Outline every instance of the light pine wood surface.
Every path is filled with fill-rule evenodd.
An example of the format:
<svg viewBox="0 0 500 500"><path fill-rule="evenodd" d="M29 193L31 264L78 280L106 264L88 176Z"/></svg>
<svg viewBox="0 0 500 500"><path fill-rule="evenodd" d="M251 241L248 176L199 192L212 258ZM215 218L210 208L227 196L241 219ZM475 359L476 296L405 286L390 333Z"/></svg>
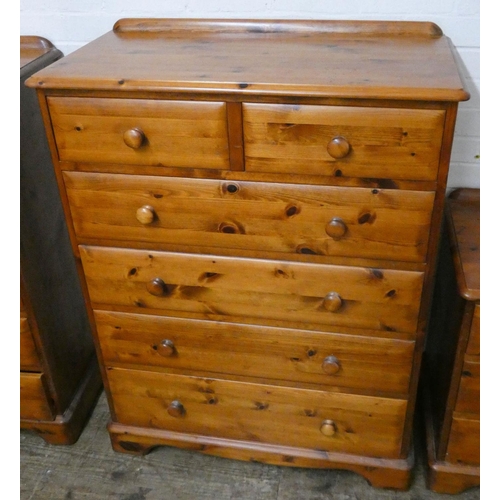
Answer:
<svg viewBox="0 0 500 500"><path fill-rule="evenodd" d="M191 179L74 172L64 172L64 180L78 241L82 243L114 239L117 245L127 245L132 241L139 241L145 249L152 243L163 244L164 249L180 244L192 246L194 252L201 246L231 249L233 254L237 254L239 249L257 251L265 250L285 254L315 254L319 256L376 258L420 263L425 260L434 193L430 192L315 186L304 187L285 183L232 182L206 179ZM142 209L150 213L149 218L142 219L137 212Z"/></svg>
<svg viewBox="0 0 500 500"><path fill-rule="evenodd" d="M457 71L450 42L433 23L127 19L118 21L113 30L27 82L38 91L75 254L83 278L111 415L108 429L114 451L142 455L159 445L176 446L209 454L287 466L349 469L362 475L375 487L407 489L414 461L412 435L418 380L436 260L447 174L458 102L469 98ZM195 344L216 338L207 323L220 324L226 347L198 351ZM143 320L145 335L128 335L116 314ZM372 352L389 365L384 376L370 376ZM186 335L157 338L159 329L173 320ZM248 366L254 349L266 353L253 370ZM338 354L326 350L325 335L340 347ZM242 352L229 362L223 354Z"/></svg>
<svg viewBox="0 0 500 500"><path fill-rule="evenodd" d="M66 499L71 500L108 500L112 499L129 500L215 500L330 500L334 499L351 500L442 500L449 497L427 490L425 483L425 463L422 436L417 426L415 467L408 492L374 489L362 476L346 470L305 469L234 460L206 455L169 446L157 447L145 456L134 456L113 451L106 428L109 418L109 410L104 393L100 398L93 413L78 442L70 447L50 446L31 432L22 430L20 436L20 500ZM480 500L480 489L476 487L449 498L455 500Z"/></svg>

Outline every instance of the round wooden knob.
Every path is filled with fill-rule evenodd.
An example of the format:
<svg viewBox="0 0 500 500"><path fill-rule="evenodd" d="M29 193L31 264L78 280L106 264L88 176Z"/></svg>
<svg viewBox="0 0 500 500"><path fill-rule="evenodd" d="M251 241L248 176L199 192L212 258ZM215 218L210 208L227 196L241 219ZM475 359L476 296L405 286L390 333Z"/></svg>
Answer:
<svg viewBox="0 0 500 500"><path fill-rule="evenodd" d="M184 416L186 412L186 411L183 405L180 401L176 400L174 400L168 405L167 410L168 414L173 417L175 418L179 418Z"/></svg>
<svg viewBox="0 0 500 500"><path fill-rule="evenodd" d="M329 292L325 297L323 301L323 304L324 308L330 312L335 312L339 310L342 305L342 300L339 294L335 292Z"/></svg>
<svg viewBox="0 0 500 500"><path fill-rule="evenodd" d="M136 217L138 221L142 224L146 224L144 225L150 224L155 220L156 216L156 215L155 211L153 207L148 205L147 205L140 207L136 212Z"/></svg>
<svg viewBox="0 0 500 500"><path fill-rule="evenodd" d="M337 431L335 423L331 420L324 420L321 425L320 430L322 434L329 437L335 435Z"/></svg>
<svg viewBox="0 0 500 500"><path fill-rule="evenodd" d="M325 230L328 235L329 236L334 239L340 239L346 234L347 230L347 226L341 218L333 218L326 226Z"/></svg>
<svg viewBox="0 0 500 500"><path fill-rule="evenodd" d="M171 340L165 339L163 339L158 347L157 352L161 355L165 357L169 357L173 356L176 352L176 349L174 344Z"/></svg>
<svg viewBox="0 0 500 500"><path fill-rule="evenodd" d="M328 356L324 359L322 364L322 368L325 373L329 375L334 375L339 372L340 368L340 362L335 356L331 355L329 356Z"/></svg>
<svg viewBox="0 0 500 500"><path fill-rule="evenodd" d="M162 296L166 294L167 292L167 287L164 281L160 278L155 278L148 282L146 286L148 292L153 295L156 296Z"/></svg>
<svg viewBox="0 0 500 500"><path fill-rule="evenodd" d="M350 145L348 141L344 137L340 136L336 136L328 143L327 147L327 151L329 155L336 159L341 159L348 155L350 151Z"/></svg>
<svg viewBox="0 0 500 500"><path fill-rule="evenodd" d="M137 128L133 128L126 131L123 136L124 141L127 146L133 149L137 149L141 147L145 140L145 134L141 129Z"/></svg>

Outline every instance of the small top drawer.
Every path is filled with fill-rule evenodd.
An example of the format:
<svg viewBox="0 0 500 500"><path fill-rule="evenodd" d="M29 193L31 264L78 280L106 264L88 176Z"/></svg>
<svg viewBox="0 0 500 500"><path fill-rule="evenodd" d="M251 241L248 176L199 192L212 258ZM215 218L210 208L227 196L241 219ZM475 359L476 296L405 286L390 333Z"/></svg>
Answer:
<svg viewBox="0 0 500 500"><path fill-rule="evenodd" d="M444 110L430 110L334 106L249 104L243 104L245 152L245 167L247 171L306 174L313 175L394 179L435 180L437 175L445 114Z"/></svg>
<svg viewBox="0 0 500 500"><path fill-rule="evenodd" d="M229 159L226 104L221 102L165 101L140 99L114 99L59 97L49 97L48 101L59 159L63 161L136 164L213 169L229 169Z"/></svg>

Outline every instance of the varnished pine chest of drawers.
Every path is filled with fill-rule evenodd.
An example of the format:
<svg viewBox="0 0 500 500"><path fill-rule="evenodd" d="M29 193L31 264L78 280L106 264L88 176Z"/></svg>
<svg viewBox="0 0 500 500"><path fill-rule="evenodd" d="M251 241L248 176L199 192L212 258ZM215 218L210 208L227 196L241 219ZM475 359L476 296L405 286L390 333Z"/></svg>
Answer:
<svg viewBox="0 0 500 500"><path fill-rule="evenodd" d="M31 75L62 57L62 53L48 40L34 36L20 36L20 43L20 147L20 284L21 300L20 323L20 427L36 432L50 444L72 444L77 440L102 388L101 380L93 343L90 324L69 238L36 93L33 89L27 88L24 83Z"/></svg>
<svg viewBox="0 0 500 500"><path fill-rule="evenodd" d="M95 336L111 410L110 434L115 450L142 454L155 445L176 445L228 457L305 467L347 468L359 472L377 486L407 487L412 466L411 441L415 400L457 104L468 97L458 77L449 42L437 26L427 23L160 20L128 19L119 21L109 33L32 78L30 85L37 87L77 259L81 263L95 324Z"/></svg>
<svg viewBox="0 0 500 500"><path fill-rule="evenodd" d="M445 210L445 222L429 331L422 373L422 393L426 417L427 447L429 467L428 486L439 493L456 493L480 483L480 190L462 188L452 192L446 201Z"/></svg>

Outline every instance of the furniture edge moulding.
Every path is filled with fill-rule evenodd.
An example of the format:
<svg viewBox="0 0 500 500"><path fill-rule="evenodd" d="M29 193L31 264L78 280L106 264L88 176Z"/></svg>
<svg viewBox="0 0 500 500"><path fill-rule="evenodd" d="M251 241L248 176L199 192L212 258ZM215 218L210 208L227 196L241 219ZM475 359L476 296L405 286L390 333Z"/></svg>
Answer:
<svg viewBox="0 0 500 500"><path fill-rule="evenodd" d="M317 34L328 33L345 34L349 36L360 34L365 36L386 34L394 36L399 35L411 35L429 37L443 37L443 32L437 24L430 22L400 21L368 21L346 20L322 20L246 19L207 19L132 18L121 18L113 25L113 32L164 32L191 31L232 32L272 34L303 33L308 34L312 33Z"/></svg>
<svg viewBox="0 0 500 500"><path fill-rule="evenodd" d="M152 20L130 19L117 21L115 29L69 55L69 61L62 78L52 71L46 71L28 81L27 85L34 87L67 89L72 88L87 91L101 90L167 92L195 92L246 95L256 94L285 97L315 97L361 98L439 101L465 101L470 97L456 71L447 37L442 36L440 28L431 23L406 22L350 21L231 20L167 19ZM123 57L128 45L136 41L151 46L155 41L172 39L172 43L181 43L179 39L191 37L193 33L208 37L208 43L215 43L214 50L225 51L229 45L226 37L251 37L260 42L264 40L278 47L281 41L308 44L311 37L317 38L324 51L313 50L317 61L309 70L317 71L319 78L307 83L299 72L286 82L265 70L259 73L259 66L252 67L252 73L239 80L236 75L240 70L224 66L214 66L213 71L225 72L224 76L218 78L196 75L191 66L176 73L177 68L170 70L175 59L171 59L167 71L160 68L165 54L145 51L140 57L130 52L132 66L120 76L106 70L98 75L98 60L90 72L91 78L84 77L85 66L72 66L73 54L85 53L94 47L101 52L106 51L105 45L110 44L115 52L107 57ZM359 75L352 79L343 79L342 72L334 78L325 68L334 61L338 64L353 64L350 59L342 59L342 49L332 55L327 47L335 47L335 41L342 45L350 37L358 37L358 41L398 39L418 43L424 53L432 55L427 42L432 41L439 44L440 64L447 73L442 79L422 78L417 84L407 71L397 75L390 75L402 61L393 48L391 57L386 50L372 54L370 71L378 71L377 78L368 82ZM391 59L388 68L379 67L376 60L384 54ZM310 49L306 54L293 54L303 65L311 60ZM199 48L191 44L186 59L202 55ZM270 60L282 61L282 56L278 52L265 56ZM147 64L156 64L154 75L147 75ZM425 68L424 57L420 56L420 67ZM76 69L72 77L71 69Z"/></svg>

